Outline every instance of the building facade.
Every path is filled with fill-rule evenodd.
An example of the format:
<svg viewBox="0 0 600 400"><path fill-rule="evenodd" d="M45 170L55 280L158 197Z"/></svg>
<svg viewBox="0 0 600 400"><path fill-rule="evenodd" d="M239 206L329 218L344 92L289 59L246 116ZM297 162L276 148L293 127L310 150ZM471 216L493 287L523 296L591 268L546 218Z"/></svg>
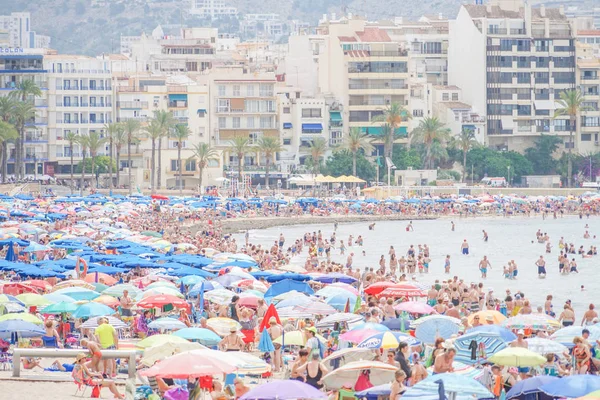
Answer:
<svg viewBox="0 0 600 400"><path fill-rule="evenodd" d="M31 48L48 48L50 44L50 39L48 36L38 35L32 30L31 23L31 17L29 12L14 12L9 15L0 15L0 30L6 31L8 36L8 47L28 49Z"/></svg>

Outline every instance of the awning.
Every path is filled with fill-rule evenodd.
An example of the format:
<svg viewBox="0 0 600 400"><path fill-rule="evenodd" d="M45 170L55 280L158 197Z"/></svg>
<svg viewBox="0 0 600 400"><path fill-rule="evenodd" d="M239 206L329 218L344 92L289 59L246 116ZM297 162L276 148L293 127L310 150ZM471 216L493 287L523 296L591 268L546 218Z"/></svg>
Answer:
<svg viewBox="0 0 600 400"><path fill-rule="evenodd" d="M206 109L198 109L197 112L198 115L205 114L207 113Z"/></svg>
<svg viewBox="0 0 600 400"><path fill-rule="evenodd" d="M361 128L361 131L367 133L368 135L377 136L381 135L383 131L383 127L367 127L365 128ZM407 127L399 127L395 129L395 134L399 136L407 136Z"/></svg>
<svg viewBox="0 0 600 400"><path fill-rule="evenodd" d="M537 110L555 110L557 107L556 103L552 100L534 100L534 105Z"/></svg>
<svg viewBox="0 0 600 400"><path fill-rule="evenodd" d="M308 123L306 124L302 124L302 131L305 132L317 132L319 133L323 131L323 127L321 123Z"/></svg>
<svg viewBox="0 0 600 400"><path fill-rule="evenodd" d="M338 111L330 111L330 120L333 122L340 122L342 121L342 117L340 112Z"/></svg>
<svg viewBox="0 0 600 400"><path fill-rule="evenodd" d="M283 128L286 129L291 129L292 127L292 123L283 123Z"/></svg>
<svg viewBox="0 0 600 400"><path fill-rule="evenodd" d="M169 94L169 100L172 101L186 101L187 99L187 94Z"/></svg>
<svg viewBox="0 0 600 400"><path fill-rule="evenodd" d="M502 129L505 130L510 130L514 129L514 123L513 116L501 116Z"/></svg>

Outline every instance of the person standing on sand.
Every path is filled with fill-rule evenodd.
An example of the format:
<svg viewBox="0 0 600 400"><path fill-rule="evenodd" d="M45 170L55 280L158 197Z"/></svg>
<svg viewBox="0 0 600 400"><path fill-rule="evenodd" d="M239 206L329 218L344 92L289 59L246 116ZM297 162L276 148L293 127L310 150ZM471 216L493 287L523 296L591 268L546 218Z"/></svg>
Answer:
<svg viewBox="0 0 600 400"><path fill-rule="evenodd" d="M469 245L466 239L464 239L462 244L461 245L461 253L464 255L469 255Z"/></svg>
<svg viewBox="0 0 600 400"><path fill-rule="evenodd" d="M540 255L539 259L536 261L535 265L537 266L538 270L538 277L545 277L546 275L545 263L546 263L542 256Z"/></svg>

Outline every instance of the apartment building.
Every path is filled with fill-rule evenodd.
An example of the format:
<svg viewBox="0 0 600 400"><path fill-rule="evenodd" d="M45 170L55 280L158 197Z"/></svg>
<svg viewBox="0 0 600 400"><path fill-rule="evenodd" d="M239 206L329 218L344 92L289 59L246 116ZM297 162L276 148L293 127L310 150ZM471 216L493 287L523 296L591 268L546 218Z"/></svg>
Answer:
<svg viewBox="0 0 600 400"><path fill-rule="evenodd" d="M44 60L44 67L48 81L48 135L46 139L48 144L47 171L49 175L69 174L71 166L71 151L70 144L66 139L68 134L85 135L94 132L104 135L106 124L113 122L113 94L111 70L109 61L80 55L45 55ZM81 150L78 145L73 148L73 156L79 161L82 156ZM108 147L106 146L98 151L98 155L108 155Z"/></svg>
<svg viewBox="0 0 600 400"><path fill-rule="evenodd" d="M464 131L469 131L473 132L475 140L481 145L485 145L485 117L476 112L471 106L463 101L462 90L456 86L434 85L429 89L432 95L432 116L436 117L450 130L453 135L457 135Z"/></svg>
<svg viewBox="0 0 600 400"><path fill-rule="evenodd" d="M575 44L574 35L562 8L533 7L519 0L493 0L485 5L462 5L455 21L450 23L449 74L449 83L462 89L465 100L477 110L484 110L487 115L487 142L492 148L522 151L534 145L535 140L541 133L559 135L564 141L563 149L570 147L569 136L571 129L568 118L552 118L561 92L575 88Z"/></svg>
<svg viewBox="0 0 600 400"><path fill-rule="evenodd" d="M585 44L577 43L577 87L584 97L583 107L578 116L579 125L578 128L578 136L576 139L576 146L580 153L585 154L597 153L600 149L600 59L594 53L598 45Z"/></svg>
<svg viewBox="0 0 600 400"><path fill-rule="evenodd" d="M213 20L225 17L231 17L236 18L238 13L237 8L229 6L222 0L191 0L191 7L189 11L192 14L197 15L203 18L209 18Z"/></svg>
<svg viewBox="0 0 600 400"><path fill-rule="evenodd" d="M317 48L319 69L319 89L321 93L328 94L339 100L343 107L342 120L346 131L350 128L357 128L377 139L382 130L382 122L374 122L381 115L386 107L393 103L398 103L405 107L409 106L409 92L408 51L400 44L393 41L385 30L379 27L369 27L364 20L356 18L344 18L337 21L322 22L316 32L324 38ZM408 130L408 123L403 123L397 130L397 134L406 137ZM382 143L375 143L381 147Z"/></svg>
<svg viewBox="0 0 600 400"><path fill-rule="evenodd" d="M223 167L227 176L235 180L238 166L237 155L229 150L231 140L237 137L249 138L249 145L256 145L261 137L267 137L280 138L277 117L277 97L275 93L276 78L274 73L250 73L246 68L224 67L214 69L210 76L210 93L212 105L210 109L210 135L211 143L223 151ZM244 173L258 179L264 170L265 158L256 153L248 153L242 162ZM278 172L277 168L271 167L274 173Z"/></svg>
<svg viewBox="0 0 600 400"><path fill-rule="evenodd" d="M32 99L36 108L36 117L25 123L26 129L24 143L24 159L25 173L30 175L46 173L48 157L48 82L44 62L44 51L35 49L22 49L17 53L0 53L0 96L7 96L22 82L26 80L33 80L41 90L42 96ZM11 175L15 173L15 145L9 142L8 147L7 174Z"/></svg>
<svg viewBox="0 0 600 400"><path fill-rule="evenodd" d="M14 12L9 15L0 15L0 30L6 31L8 35L8 41L7 46L13 48L20 48L24 49L35 48L49 48L50 42L50 37L43 35L38 35L32 30L31 23L31 17L29 12Z"/></svg>

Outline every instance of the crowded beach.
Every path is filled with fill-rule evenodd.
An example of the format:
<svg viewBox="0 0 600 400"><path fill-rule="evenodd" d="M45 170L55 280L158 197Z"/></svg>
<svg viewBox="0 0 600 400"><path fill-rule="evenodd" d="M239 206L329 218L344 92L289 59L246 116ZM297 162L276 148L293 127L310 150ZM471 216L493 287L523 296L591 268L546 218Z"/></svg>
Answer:
<svg viewBox="0 0 600 400"><path fill-rule="evenodd" d="M421 197L383 199L239 198L140 196L35 197L26 195L0 196L0 381L27 394L29 381L56 381L60 388L53 398L88 397L143 399L327 399L429 398L433 399L568 398L599 398L600 326L594 304L579 310L568 299L559 307L549 287L544 302L537 302L520 290L492 290L485 284L489 274L501 274L506 282L519 281L519 268L513 260L501 267L486 256L477 259L479 274L455 275L455 266L462 262L453 255L435 256L429 247L436 244L400 243L381 256L378 264L365 265L359 255L369 250L370 231L380 229L374 221L362 234L343 236L338 231L348 215L403 216L396 229L409 233L419 229L419 217L445 218L449 233L459 229L461 218L475 216L526 218L537 228L547 220L567 219L581 225L581 242L552 238L541 227L530 240L541 254L535 263L539 279L549 274L578 275L578 261L596 258L592 222L600 209L600 195L590 193L576 197L541 196ZM307 216L336 218L325 230L307 228L296 238L280 233L270 245L259 244L252 230L234 234L222 228L229 221L268 218L286 220ZM463 239L458 255L469 258L474 241L491 243L483 222L480 236ZM443 279L430 278L433 265L444 272Z"/></svg>

